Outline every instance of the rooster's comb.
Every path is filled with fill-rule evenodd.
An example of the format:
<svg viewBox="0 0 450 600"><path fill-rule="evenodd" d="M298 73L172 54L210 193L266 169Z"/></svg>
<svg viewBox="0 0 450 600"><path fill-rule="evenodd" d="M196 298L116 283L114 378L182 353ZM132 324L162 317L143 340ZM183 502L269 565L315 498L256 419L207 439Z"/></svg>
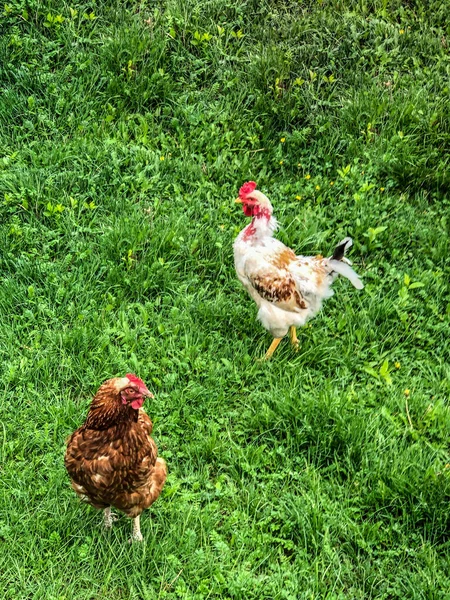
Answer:
<svg viewBox="0 0 450 600"><path fill-rule="evenodd" d="M255 190L257 186L256 182L252 181L248 182L244 183L241 187L239 191L239 197L242 201L243 200L251 193Z"/></svg>

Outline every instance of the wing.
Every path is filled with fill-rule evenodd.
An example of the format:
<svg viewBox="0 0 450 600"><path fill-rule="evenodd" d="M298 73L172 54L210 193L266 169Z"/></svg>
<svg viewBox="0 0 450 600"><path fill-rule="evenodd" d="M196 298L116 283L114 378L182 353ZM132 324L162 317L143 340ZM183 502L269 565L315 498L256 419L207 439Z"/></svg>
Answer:
<svg viewBox="0 0 450 600"><path fill-rule="evenodd" d="M72 480L75 491L96 506L116 504L117 497L125 493L129 493L144 485L148 480L153 470L157 454L156 446L149 434L151 430L151 421L145 414L124 430L118 426L105 430L98 431L82 427L73 434L69 440L65 457L65 466Z"/></svg>
<svg viewBox="0 0 450 600"><path fill-rule="evenodd" d="M290 269L298 259L293 251L279 243L278 251L259 252L248 259L245 265L245 276L256 293L263 299L286 311L298 312L309 307L298 285L296 278Z"/></svg>
<svg viewBox="0 0 450 600"><path fill-rule="evenodd" d="M249 275L249 280L254 288L261 298L274 304L280 308L292 312L296 312L307 308L306 302L297 289L295 281L291 274L286 270L276 269L272 267L263 269L259 272Z"/></svg>

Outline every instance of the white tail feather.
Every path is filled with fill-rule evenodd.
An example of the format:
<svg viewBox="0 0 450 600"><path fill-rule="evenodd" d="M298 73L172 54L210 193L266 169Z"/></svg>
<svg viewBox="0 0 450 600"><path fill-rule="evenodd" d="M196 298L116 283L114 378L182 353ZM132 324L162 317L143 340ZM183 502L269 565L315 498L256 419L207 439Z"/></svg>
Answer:
<svg viewBox="0 0 450 600"><path fill-rule="evenodd" d="M338 245L339 246L345 243L345 253L352 247L353 243L353 241L351 237L347 237L343 239Z"/></svg>
<svg viewBox="0 0 450 600"><path fill-rule="evenodd" d="M333 259L329 259L329 264L333 271L347 278L352 284L356 289L363 289L364 285L355 271L347 264L341 261L338 261Z"/></svg>

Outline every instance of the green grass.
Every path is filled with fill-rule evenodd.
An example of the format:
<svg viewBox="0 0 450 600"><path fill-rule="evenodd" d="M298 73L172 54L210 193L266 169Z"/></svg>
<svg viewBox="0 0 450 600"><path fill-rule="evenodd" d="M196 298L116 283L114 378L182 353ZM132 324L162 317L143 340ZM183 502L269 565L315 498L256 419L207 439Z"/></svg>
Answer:
<svg viewBox="0 0 450 600"><path fill-rule="evenodd" d="M1 353L0 582L4 600L305 599L442 599L450 597L449 323L450 319L449 203L450 121L449 0L195 1L78 3L11 0L0 9L0 349ZM141 521L146 544L129 546L130 522L123 517L108 535L100 529L101 515L75 498L63 467L64 440L83 420L91 397L103 379L134 370L157 395L147 408L155 424L155 438L171 472L162 496ZM353 260L367 287L360 294L345 281L335 283L336 294L300 336L302 351L296 356L285 340L269 364L256 363L272 340L255 320L256 309L234 276L231 244L246 220L233 201L242 182L254 178L271 199L281 225L280 238L301 253L329 252L347 234L354 238Z"/></svg>

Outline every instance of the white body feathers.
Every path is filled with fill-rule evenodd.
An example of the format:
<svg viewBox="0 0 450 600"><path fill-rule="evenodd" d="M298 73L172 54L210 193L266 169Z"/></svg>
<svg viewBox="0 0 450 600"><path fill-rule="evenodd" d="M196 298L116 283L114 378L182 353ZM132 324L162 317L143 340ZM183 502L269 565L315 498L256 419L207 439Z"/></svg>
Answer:
<svg viewBox="0 0 450 600"><path fill-rule="evenodd" d="M241 231L234 243L234 256L236 272L239 279L258 306L258 318L266 329L270 331L275 338L283 337L287 333L290 326L302 326L320 310L323 300L333 295L332 284L338 274L344 276L358 289L363 289L363 284L355 272L347 263L331 258L298 256L273 236L278 224L270 214L260 217L254 217L251 223ZM338 246L345 244L342 254L352 245L351 238L346 238Z"/></svg>

